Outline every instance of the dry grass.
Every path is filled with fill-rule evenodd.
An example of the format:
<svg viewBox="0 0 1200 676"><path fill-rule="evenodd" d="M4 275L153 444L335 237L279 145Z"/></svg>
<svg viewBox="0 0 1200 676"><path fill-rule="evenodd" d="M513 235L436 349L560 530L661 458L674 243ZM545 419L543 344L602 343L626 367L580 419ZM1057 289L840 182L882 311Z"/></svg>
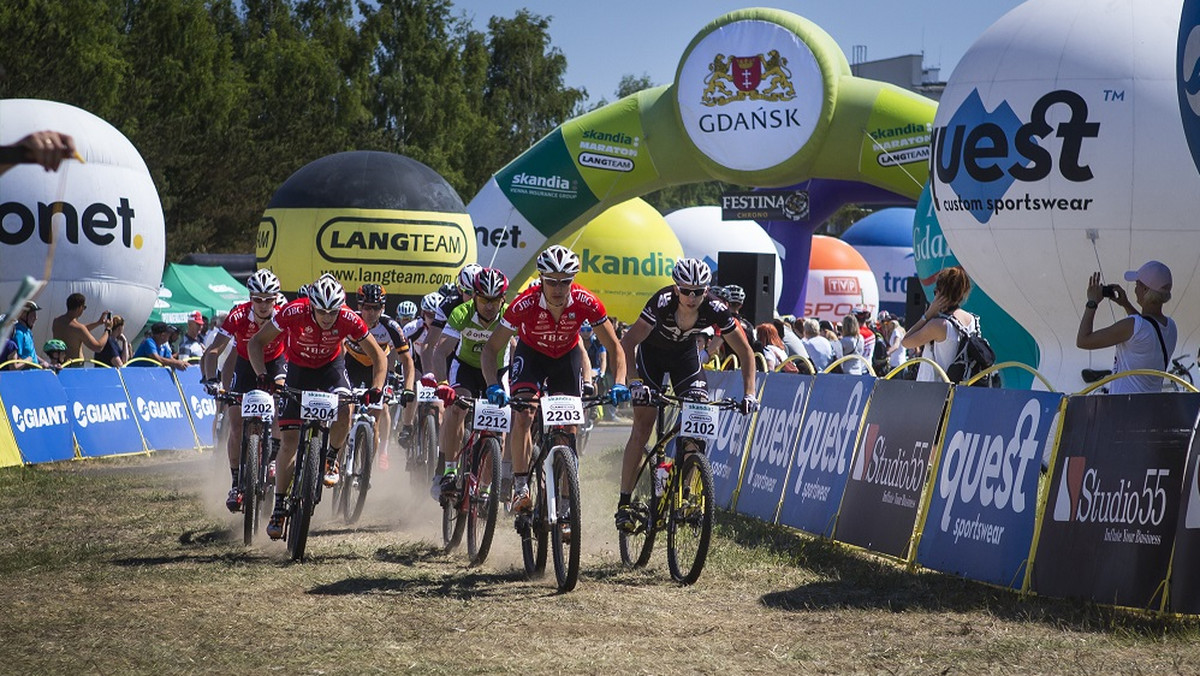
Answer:
<svg viewBox="0 0 1200 676"><path fill-rule="evenodd" d="M220 506L228 477L208 455L161 456L0 471L0 580L0 673L343 673L807 673L1200 673L1197 622L1151 618L1047 599L1029 599L937 574L911 574L867 555L725 514L721 516L717 545L699 585L683 589L670 582L660 550L646 571L627 571L620 566L611 521L620 428L610 428L593 443L611 450L586 456L583 462L587 548L580 587L569 595L554 595L552 581L524 581L511 522L502 521L493 557L480 570L465 567L465 553L443 554L438 546L436 503L414 492L396 469L383 476L357 529L330 522L324 509L310 541L311 562L291 565L280 542L247 548L240 544L240 525Z"/></svg>

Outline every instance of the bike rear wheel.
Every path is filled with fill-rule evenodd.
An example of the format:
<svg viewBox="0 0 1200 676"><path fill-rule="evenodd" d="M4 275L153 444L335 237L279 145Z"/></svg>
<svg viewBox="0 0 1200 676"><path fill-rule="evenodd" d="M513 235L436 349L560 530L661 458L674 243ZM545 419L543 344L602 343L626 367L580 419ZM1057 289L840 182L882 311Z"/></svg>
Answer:
<svg viewBox="0 0 1200 676"><path fill-rule="evenodd" d="M686 585L692 584L698 579L705 564L711 538L714 498L711 467L707 458L700 452L682 454L682 462L676 463L674 474L669 480L670 504L667 522L667 557L671 576L676 581Z"/></svg>
<svg viewBox="0 0 1200 676"><path fill-rule="evenodd" d="M351 524L355 523L361 515L370 486L372 467L374 456L374 429L368 422L360 422L354 426L352 433L352 453L347 454L345 467L342 471L342 478L338 485L341 486L342 510L346 523Z"/></svg>
<svg viewBox="0 0 1200 676"><path fill-rule="evenodd" d="M567 592L573 590L577 584L579 571L581 542L581 501L577 465L573 449L568 446L556 446L551 450L555 492L554 509L554 522L546 525L550 528L555 571L559 592Z"/></svg>
<svg viewBox="0 0 1200 676"><path fill-rule="evenodd" d="M637 568L645 566L650 560L659 526L661 499L654 496L653 487L655 466L651 459L656 456L648 455L640 466L630 498L630 507L633 511L636 523L632 532L619 531L619 549L622 560L626 565Z"/></svg>
<svg viewBox="0 0 1200 676"><path fill-rule="evenodd" d="M259 524L260 511L259 493L257 483L260 472L260 466L262 442L262 422L256 419L243 420L243 431L239 475L239 489L242 495L243 521L243 540L245 545L252 545L254 536Z"/></svg>
<svg viewBox="0 0 1200 676"><path fill-rule="evenodd" d="M306 547L312 515L316 504L320 481L322 436L319 432L313 431L307 440L297 452L296 463L292 485L291 506L287 530L287 547L292 560L301 561L305 559Z"/></svg>
<svg viewBox="0 0 1200 676"><path fill-rule="evenodd" d="M455 549L461 542L466 527L467 519L466 509L464 509L465 499L461 492L451 500L442 500L442 531L444 551L449 552ZM465 491L465 484L462 490Z"/></svg>
<svg viewBox="0 0 1200 676"><path fill-rule="evenodd" d="M487 559L494 534L498 510L501 479L500 473L501 447L498 438L488 436L482 439L473 450L471 466L464 489L469 499L469 504L466 516L467 524L467 548L472 565L480 565Z"/></svg>

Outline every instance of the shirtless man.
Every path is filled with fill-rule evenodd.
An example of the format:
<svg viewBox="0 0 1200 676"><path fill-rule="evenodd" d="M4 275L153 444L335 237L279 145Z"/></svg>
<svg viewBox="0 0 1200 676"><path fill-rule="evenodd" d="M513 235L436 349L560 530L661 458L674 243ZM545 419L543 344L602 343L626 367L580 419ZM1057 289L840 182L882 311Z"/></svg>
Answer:
<svg viewBox="0 0 1200 676"><path fill-rule="evenodd" d="M83 293L71 293L67 299L67 312L55 318L52 322L52 334L55 339L61 340L67 345L67 360L82 359L84 346L94 353L102 351L108 340L111 328L111 312L103 312L99 320L86 324L79 320L87 306ZM98 326L103 326L104 330L98 339L90 332Z"/></svg>

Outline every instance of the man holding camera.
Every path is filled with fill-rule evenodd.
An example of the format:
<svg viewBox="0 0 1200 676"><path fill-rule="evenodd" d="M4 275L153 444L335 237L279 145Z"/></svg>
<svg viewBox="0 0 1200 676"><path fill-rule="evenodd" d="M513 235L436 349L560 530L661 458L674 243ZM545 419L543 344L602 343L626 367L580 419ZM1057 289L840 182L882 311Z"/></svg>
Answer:
<svg viewBox="0 0 1200 676"><path fill-rule="evenodd" d="M1163 314L1162 306L1171 299L1172 277L1170 269L1160 261L1149 261L1137 270L1125 272L1125 279L1134 283L1134 297L1141 310L1140 314L1129 300L1125 290L1119 285L1102 285L1100 272L1092 274L1086 291L1087 301L1082 314L1077 336L1077 347L1088 350L1116 347L1113 372L1141 369L1167 370L1177 342L1177 328L1175 322ZM1154 376L1134 375L1113 380L1108 387L1110 394L1125 394L1143 392L1158 392L1162 390L1162 379ZM1105 328L1097 330L1093 328L1095 314L1100 302L1107 297L1126 311L1126 317Z"/></svg>
<svg viewBox="0 0 1200 676"><path fill-rule="evenodd" d="M63 341L67 346L66 361L82 360L84 346L94 353L102 351L108 341L111 328L112 314L108 311L103 312L98 320L87 324L82 323L80 319L87 307L85 295L77 292L69 295L66 300L67 312L53 319L52 324L52 334L54 338ZM91 333L93 329L102 325L105 329L98 338Z"/></svg>

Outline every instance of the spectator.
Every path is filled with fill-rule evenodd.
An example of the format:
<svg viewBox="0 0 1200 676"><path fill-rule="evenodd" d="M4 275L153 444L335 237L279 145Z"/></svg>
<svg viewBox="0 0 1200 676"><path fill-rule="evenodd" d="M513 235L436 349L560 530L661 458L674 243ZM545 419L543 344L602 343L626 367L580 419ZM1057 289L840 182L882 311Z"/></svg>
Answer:
<svg viewBox="0 0 1200 676"><path fill-rule="evenodd" d="M805 349L801 339L792 329L791 324L781 319L775 318L772 322L784 345L789 357L794 356L802 356L807 358L807 350Z"/></svg>
<svg viewBox="0 0 1200 676"><path fill-rule="evenodd" d="M189 367L187 362L174 357L171 351L170 340L171 327L162 322L157 322L150 327L149 332L134 354L134 359L143 358L156 361L161 365L181 370L185 370ZM138 361L134 364L141 366L153 366L147 361Z"/></svg>
<svg viewBox="0 0 1200 676"><path fill-rule="evenodd" d="M877 340L876 335L870 326L871 312L869 309L862 306L855 307L854 313L859 325L859 332L863 339L862 348L860 353L869 363L873 361L876 342Z"/></svg>
<svg viewBox="0 0 1200 676"><path fill-rule="evenodd" d="M4 339L3 343L0 347L0 365L4 364L17 359L18 346L11 336ZM5 325L8 317L4 314L0 314L0 336L5 333ZM13 364L2 367L6 370L18 370L22 365L20 364Z"/></svg>
<svg viewBox="0 0 1200 676"><path fill-rule="evenodd" d="M100 352L96 353L96 360L113 367L121 367L131 359L131 350L128 339L124 334L125 319L119 315L113 315L111 320L112 324L108 341Z"/></svg>
<svg viewBox="0 0 1200 676"><path fill-rule="evenodd" d="M57 339L51 339L44 344L43 351L46 357L45 366L57 372L62 369L67 356L67 346L64 341Z"/></svg>
<svg viewBox="0 0 1200 676"><path fill-rule="evenodd" d="M47 130L31 133L23 138L15 144L0 147L4 149L21 149L27 161L41 165L47 171L57 171L63 159L74 158L82 161L72 137L60 132ZM16 165L14 164L0 164L0 175Z"/></svg>
<svg viewBox="0 0 1200 676"><path fill-rule="evenodd" d="M803 343L815 369L819 372L824 371L833 360L834 351L831 342L821 335L819 320L810 317L803 320L802 326L804 335Z"/></svg>
<svg viewBox="0 0 1200 676"><path fill-rule="evenodd" d="M186 332L180 342L178 352L181 359L199 358L203 355L206 348L203 332L205 325L204 315L199 311L194 311L188 315Z"/></svg>
<svg viewBox="0 0 1200 676"><path fill-rule="evenodd" d="M167 347L168 347L171 355L178 359L182 359L179 352L177 343L181 332L179 327L175 325L168 325Z"/></svg>
<svg viewBox="0 0 1200 676"><path fill-rule="evenodd" d="M848 314L842 318L841 329L842 336L839 342L843 355L857 354L861 355L863 350L863 338L858 320L855 314ZM851 375L863 375L867 373L866 363L859 359L853 358L842 363L842 372Z"/></svg>
<svg viewBox="0 0 1200 676"><path fill-rule="evenodd" d="M887 360L886 364L889 371L901 366L908 359L907 350L903 347L902 342L905 332L899 324L898 318L890 313L884 312L879 315L879 324L881 331L881 337L887 346ZM899 377L907 377L902 373Z"/></svg>
<svg viewBox="0 0 1200 676"><path fill-rule="evenodd" d="M832 350L832 357L831 362L841 359L844 355L841 345L840 338L833 323L828 320L819 320L819 334L830 342Z"/></svg>
<svg viewBox="0 0 1200 676"><path fill-rule="evenodd" d="M26 302L24 308L19 316L13 332L13 339L17 346L17 359L22 359L35 364L39 364L32 332L32 327L36 322L40 306L35 302L31 300Z"/></svg>
<svg viewBox="0 0 1200 676"><path fill-rule="evenodd" d="M1115 347L1114 372L1141 369L1167 370L1177 344L1177 327L1173 320L1163 314L1163 305L1171 299L1172 273L1166 265L1158 261L1148 261L1137 270L1125 272L1125 280L1135 282L1134 297L1141 310L1140 314L1129 300L1125 289L1119 285L1102 286L1100 273L1091 274L1086 292L1087 301L1082 314L1077 335L1077 347L1088 350ZM1116 379L1107 386L1111 394L1123 394L1162 391L1162 379L1154 376L1135 375ZM1100 330L1093 329L1096 308L1107 296L1126 311L1127 316Z"/></svg>
<svg viewBox="0 0 1200 676"><path fill-rule="evenodd" d="M766 362L766 371L775 371L787 358L787 351L778 333L773 324L764 322L755 328L755 335L757 340L762 346L762 354Z"/></svg>
<svg viewBox="0 0 1200 676"><path fill-rule="evenodd" d="M111 312L104 311L96 321L86 324L82 323L80 319L87 307L85 296L77 292L69 295L66 300L67 311L52 320L52 334L54 338L65 343L69 360L84 360L83 350L84 346L93 353L98 353L103 350L108 341L111 331ZM105 328L98 338L92 334L92 330L101 326Z"/></svg>
<svg viewBox="0 0 1200 676"><path fill-rule="evenodd" d="M936 278L934 299L921 318L910 327L900 343L907 349L923 348L922 356L935 362L945 371L958 353L959 331L946 317L953 317L967 332L976 330L975 316L959 307L966 301L971 289L971 283L965 271L958 265L940 271ZM922 363L918 369L916 380L921 381L939 380L929 363Z"/></svg>

